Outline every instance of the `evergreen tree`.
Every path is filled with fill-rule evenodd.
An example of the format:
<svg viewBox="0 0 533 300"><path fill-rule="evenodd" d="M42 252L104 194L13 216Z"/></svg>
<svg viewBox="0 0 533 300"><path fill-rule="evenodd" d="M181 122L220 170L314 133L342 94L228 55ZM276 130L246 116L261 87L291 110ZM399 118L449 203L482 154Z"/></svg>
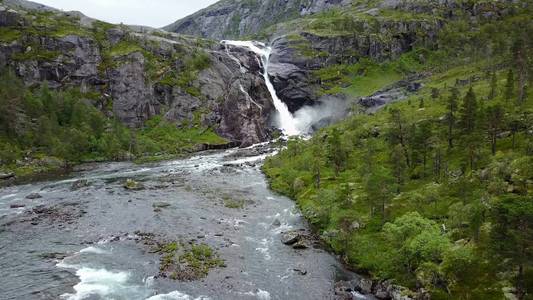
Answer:
<svg viewBox="0 0 533 300"><path fill-rule="evenodd" d="M320 147L321 143L317 143L312 146L312 150L313 156L312 166L313 180L315 188L320 189L321 183L321 170L322 152L322 148Z"/></svg>
<svg viewBox="0 0 533 300"><path fill-rule="evenodd" d="M451 89L451 94L449 98L448 99L447 109L448 109L446 121L447 121L448 129L448 146L453 149L453 134L454 136L453 130L455 125L456 119L455 113L456 114L458 107L459 90L455 87Z"/></svg>
<svg viewBox="0 0 533 300"><path fill-rule="evenodd" d="M432 88L431 91L431 96L433 100L437 100L440 96L440 92L438 88Z"/></svg>
<svg viewBox="0 0 533 300"><path fill-rule="evenodd" d="M403 148L398 144L391 149L390 162L392 169L392 173L396 180L397 192L398 194L401 190L401 186L403 185L405 178L405 174L408 166L407 166L404 153Z"/></svg>
<svg viewBox="0 0 533 300"><path fill-rule="evenodd" d="M519 104L522 104L525 100L526 95L527 77L527 56L525 47L525 43L524 39L520 33L513 44L512 48L512 52L514 60L518 75L518 97L517 99Z"/></svg>
<svg viewBox="0 0 533 300"><path fill-rule="evenodd" d="M509 69L507 76L504 95L506 99L504 100L509 101L510 101L513 99L515 92L515 84L514 73L512 69Z"/></svg>
<svg viewBox="0 0 533 300"><path fill-rule="evenodd" d="M426 172L427 160L430 149L431 144L432 128L432 124L428 121L424 121L419 123L416 129L415 136L414 142L415 140L414 148L421 153L423 166L423 173L425 177Z"/></svg>
<svg viewBox="0 0 533 300"><path fill-rule="evenodd" d="M497 105L489 106L487 109L486 115L487 119L487 128L491 144L491 150L493 155L497 154L496 153L497 138L502 126L504 114L503 107L499 104L495 104Z"/></svg>
<svg viewBox="0 0 533 300"><path fill-rule="evenodd" d="M394 184L388 170L382 167L375 167L372 171L366 178L364 189L366 194L367 203L369 204L371 212L371 216L375 215L378 208L384 221L385 217L385 211L387 202L392 196L392 192L391 188Z"/></svg>
<svg viewBox="0 0 533 300"><path fill-rule="evenodd" d="M501 257L502 261L506 261L505 266L511 265L510 271L516 272L516 294L519 299L525 299L525 266L533 266L533 201L529 198L511 194L496 202L493 207L492 212L492 220L493 228L491 232L491 239L493 250L495 250L497 255Z"/></svg>
<svg viewBox="0 0 533 300"><path fill-rule="evenodd" d="M490 91L488 97L489 99L493 99L496 97L498 88L497 83L498 83L497 78L496 72L492 72L490 83Z"/></svg>
<svg viewBox="0 0 533 300"><path fill-rule="evenodd" d="M328 158L332 164L335 171L337 177L344 167L345 162L346 158L346 153L343 148L342 144L339 130L334 128L331 133L328 139Z"/></svg>
<svg viewBox="0 0 533 300"><path fill-rule="evenodd" d="M398 144L400 145L404 152L405 163L409 166L411 165L410 159L409 159L407 143L408 137L407 130L408 132L408 126L405 121L400 110L398 109L392 109L390 112L390 126L388 132L388 139L390 146L394 148Z"/></svg>
<svg viewBox="0 0 533 300"><path fill-rule="evenodd" d="M465 134L469 134L473 133L476 128L476 124L478 116L478 105L476 96L471 86L465 97L463 101L462 105L460 109L460 116L459 123L462 129Z"/></svg>

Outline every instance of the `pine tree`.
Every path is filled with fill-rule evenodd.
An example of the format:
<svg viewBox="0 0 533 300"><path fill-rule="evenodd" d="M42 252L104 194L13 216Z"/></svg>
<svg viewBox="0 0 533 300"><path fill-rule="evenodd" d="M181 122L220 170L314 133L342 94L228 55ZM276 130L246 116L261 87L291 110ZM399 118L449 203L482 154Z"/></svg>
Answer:
<svg viewBox="0 0 533 300"><path fill-rule="evenodd" d="M512 52L515 64L518 74L518 95L517 99L519 104L521 104L525 101L527 84L527 57L524 38L520 35L515 41L512 48Z"/></svg>
<svg viewBox="0 0 533 300"><path fill-rule="evenodd" d="M438 88L432 88L431 91L431 96L433 100L437 100L440 96L440 92Z"/></svg>
<svg viewBox="0 0 533 300"><path fill-rule="evenodd" d="M451 94L448 100L448 106L447 104L448 110L447 117L446 119L448 127L448 144L450 148L453 148L453 130L455 125L456 119L455 115L458 108L458 105L457 100L459 96L459 90L455 87L451 89Z"/></svg>
<svg viewBox="0 0 533 300"><path fill-rule="evenodd" d="M345 163L346 157L346 153L343 148L342 144L339 130L334 128L331 133L329 137L328 150L328 157L334 168L336 176L338 176L340 172L343 168Z"/></svg>
<svg viewBox="0 0 533 300"><path fill-rule="evenodd" d="M515 91L514 93L515 86L514 73L512 69L509 69L507 76L504 95L506 99L504 100L509 101L514 97Z"/></svg>
<svg viewBox="0 0 533 300"><path fill-rule="evenodd" d="M471 86L465 97L463 101L462 105L460 109L459 123L461 127L465 134L473 133L476 128L476 124L478 115L478 105L476 96Z"/></svg>
<svg viewBox="0 0 533 300"><path fill-rule="evenodd" d="M407 135L408 127L404 119L400 110L396 109L392 109L390 112L390 118L391 126L388 132L388 141L392 148L393 147L398 144L403 148L404 154L405 163L409 166L411 165L410 159L408 154L407 141Z"/></svg>
<svg viewBox="0 0 533 300"><path fill-rule="evenodd" d="M404 152L402 146L398 144L391 149L390 161L392 168L392 173L396 180L397 192L399 193L403 184L405 180L405 174L408 166L406 163Z"/></svg>
<svg viewBox="0 0 533 300"><path fill-rule="evenodd" d="M492 72L490 86L490 92L488 96L489 99L493 99L496 97L497 93L497 87L498 89L497 82L498 84L497 79L496 72Z"/></svg>
<svg viewBox="0 0 533 300"><path fill-rule="evenodd" d="M502 126L504 114L503 107L499 104L488 107L486 111L487 121L487 129L491 143L491 150L493 155L495 155L496 151L497 137L500 132Z"/></svg>

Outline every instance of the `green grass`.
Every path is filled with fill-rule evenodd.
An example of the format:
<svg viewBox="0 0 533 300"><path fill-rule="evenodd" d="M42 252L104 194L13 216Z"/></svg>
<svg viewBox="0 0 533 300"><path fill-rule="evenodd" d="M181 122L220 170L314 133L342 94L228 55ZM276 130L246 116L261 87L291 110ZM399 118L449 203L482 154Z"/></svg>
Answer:
<svg viewBox="0 0 533 300"><path fill-rule="evenodd" d="M125 56L134 52L143 52L143 48L140 47L136 42L130 41L121 41L112 47L109 51L109 55L112 57L116 57Z"/></svg>
<svg viewBox="0 0 533 300"><path fill-rule="evenodd" d="M371 95L383 88L399 80L403 77L400 73L394 71L378 69L371 69L363 76L352 75L350 79L350 86L345 89L346 94L355 97L362 97Z"/></svg>
<svg viewBox="0 0 533 300"><path fill-rule="evenodd" d="M15 28L5 27L0 27L0 42L2 42L9 43L19 39L21 36L21 31Z"/></svg>

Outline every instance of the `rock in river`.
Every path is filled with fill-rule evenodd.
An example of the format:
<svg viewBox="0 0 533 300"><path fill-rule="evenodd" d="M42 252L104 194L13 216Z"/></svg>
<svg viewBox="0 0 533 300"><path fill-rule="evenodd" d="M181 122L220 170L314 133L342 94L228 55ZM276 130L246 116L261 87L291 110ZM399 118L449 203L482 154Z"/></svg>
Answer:
<svg viewBox="0 0 533 300"><path fill-rule="evenodd" d="M42 196L38 193L32 193L28 195L27 194L26 199L30 199L30 200L42 198Z"/></svg>
<svg viewBox="0 0 533 300"><path fill-rule="evenodd" d="M282 233L281 238L281 242L286 245L292 245L296 243L300 240L300 235L299 233L294 231L292 231L288 232Z"/></svg>
<svg viewBox="0 0 533 300"><path fill-rule="evenodd" d="M164 202L156 202L151 205L155 208L166 208L171 206L171 204Z"/></svg>

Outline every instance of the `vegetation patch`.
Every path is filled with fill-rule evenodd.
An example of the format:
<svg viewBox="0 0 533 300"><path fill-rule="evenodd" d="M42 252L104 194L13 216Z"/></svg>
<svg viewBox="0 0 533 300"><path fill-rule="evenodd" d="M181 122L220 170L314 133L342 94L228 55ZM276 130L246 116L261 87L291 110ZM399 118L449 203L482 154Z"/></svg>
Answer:
<svg viewBox="0 0 533 300"><path fill-rule="evenodd" d="M225 267L225 263L211 247L205 244L186 244L176 241L160 245L156 251L162 255L160 262L160 276L166 277L174 280L185 281L190 281L199 280L207 276L210 271L215 268Z"/></svg>
<svg viewBox="0 0 533 300"><path fill-rule="evenodd" d="M533 189L533 111L531 70L533 45L528 37L533 30L533 22L514 16L496 22L452 23L439 35L439 49L416 49L393 61L378 63L361 61L353 66L341 65L318 71L315 75L326 85L326 91L340 91L359 96L372 93L382 85L396 80L409 72L430 71L433 75L423 81L423 87L404 101L391 104L373 115L355 114L343 122L320 131L310 141L296 140L289 141L287 148L265 162L263 169L269 179L272 188L295 199L304 215L326 243L348 263L380 280L392 279L397 283L413 289L422 287L430 291L433 299L503 299L505 291L513 290L519 299L528 299L533 293L529 279L533 273L532 249L533 215L532 197ZM364 81L362 75L377 79L376 86ZM476 31L457 31L463 25Z"/></svg>
<svg viewBox="0 0 533 300"><path fill-rule="evenodd" d="M223 203L226 208L235 209L242 209L250 202L245 199L239 198L234 198L228 195L224 195L222 201L223 199Z"/></svg>

